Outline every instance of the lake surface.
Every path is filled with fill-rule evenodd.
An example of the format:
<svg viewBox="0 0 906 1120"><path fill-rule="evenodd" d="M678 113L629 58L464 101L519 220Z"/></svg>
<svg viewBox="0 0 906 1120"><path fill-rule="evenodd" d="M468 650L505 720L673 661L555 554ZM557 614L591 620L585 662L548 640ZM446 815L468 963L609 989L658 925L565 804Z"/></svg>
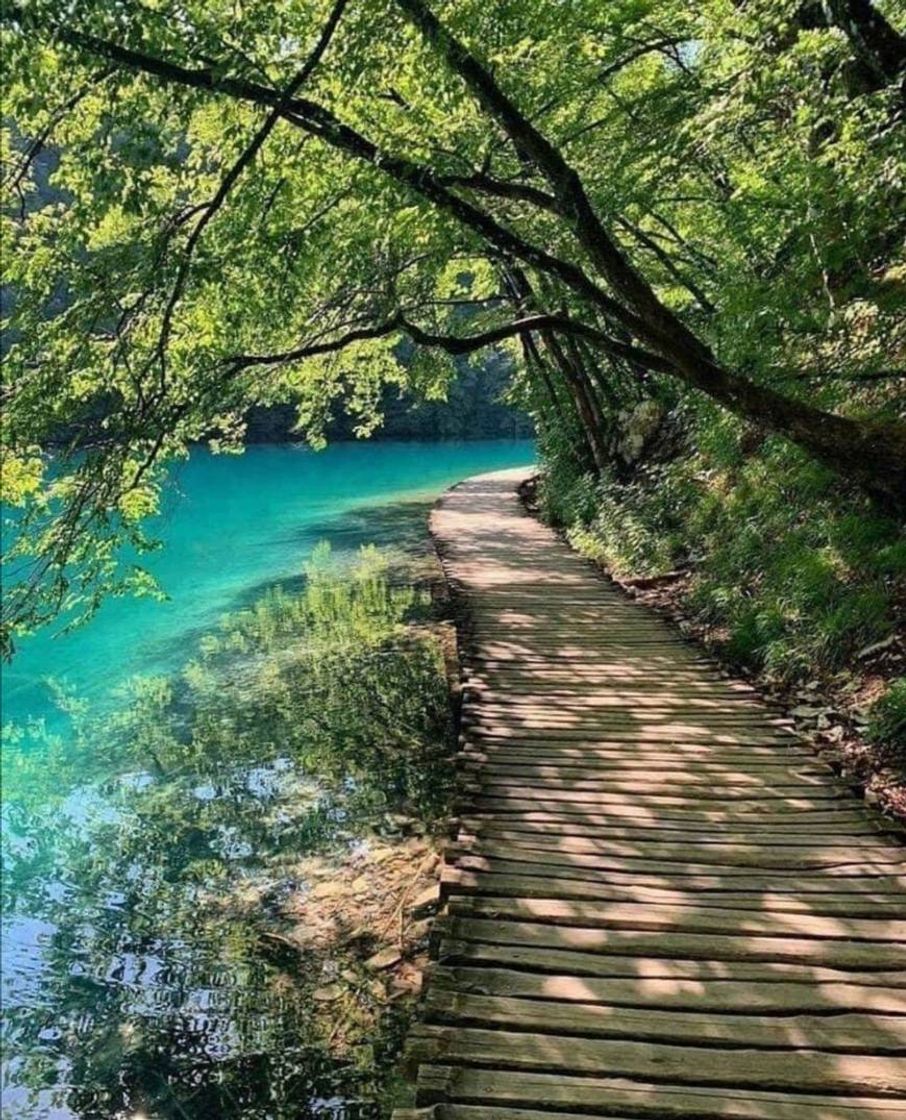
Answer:
<svg viewBox="0 0 906 1120"><path fill-rule="evenodd" d="M4 745L8 764L17 752L36 752L32 768L9 765L4 776L4 877L3 958L4 1034L3 1117L42 1120L225 1116L230 1118L371 1117L377 1114L353 1071L337 1067L306 1035L305 1009L281 988L282 973L244 942L241 921L206 921L198 908L218 877L246 884L273 853L260 850L279 832L284 850L314 835L311 822L343 819L323 797L313 808L309 777L278 750L260 761L247 751L240 766L193 759L191 780L157 783L148 817L108 804L102 755L94 757L54 701L58 684L93 713L137 703L122 690L137 675L176 680L203 637L216 629L222 617L259 601L269 587L301 587L303 566L320 541L328 541L338 561L368 543L410 550L424 545L428 504L447 486L474 473L529 463L535 451L527 440L460 443L369 443L336 445L319 454L294 446L258 446L235 458L198 451L171 476L160 516L149 527L166 545L146 563L170 598L167 602L127 599L108 602L84 628L55 638L48 631L24 640L3 680L3 722L43 720L56 738L51 747L11 736ZM43 790L41 750L51 750L72 780L72 790L60 789L60 765L49 766ZM156 783L153 775L133 774L133 788ZM142 884L156 911L142 914ZM306 794L304 829L294 812ZM135 734L154 738L146 720ZM92 782L79 786L81 763ZM359 842L348 826L344 842Z"/></svg>
<svg viewBox="0 0 906 1120"><path fill-rule="evenodd" d="M137 598L107 602L87 627L56 638L51 628L22 642L13 663L3 671L3 721L20 722L29 717L55 718L47 677L70 684L81 698L103 702L123 680L135 673L156 673L177 670L185 660L186 642L216 623L221 614L246 604L272 583L297 577L316 543L328 539L336 550L351 549L366 541L389 545L424 533L421 519L424 505L448 486L472 474L532 462L534 445L527 441L494 441L427 443L414 442L345 443L318 453L297 445L253 446L240 456L215 456L199 450L175 469L165 495L162 514L149 523L149 531L165 543L164 551L142 558L171 599L166 604Z"/></svg>

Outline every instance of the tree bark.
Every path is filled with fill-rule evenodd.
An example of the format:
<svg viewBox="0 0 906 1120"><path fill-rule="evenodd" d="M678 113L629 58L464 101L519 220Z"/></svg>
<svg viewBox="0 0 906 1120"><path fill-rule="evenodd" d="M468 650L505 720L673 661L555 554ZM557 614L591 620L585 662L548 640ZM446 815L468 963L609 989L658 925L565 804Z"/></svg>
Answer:
<svg viewBox="0 0 906 1120"><path fill-rule="evenodd" d="M869 0L827 0L831 21L844 32L857 59L874 78L873 88L882 88L895 80L906 68L906 41L873 5Z"/></svg>
<svg viewBox="0 0 906 1120"><path fill-rule="evenodd" d="M552 363L558 370L576 411L595 470L601 474L608 464L608 455L600 410L590 385L582 370L573 366L564 351L554 331L542 328L539 332ZM521 310L542 313L537 296L525 272L517 266L512 264L507 269L508 279ZM539 354L539 359L544 366L544 359Z"/></svg>
<svg viewBox="0 0 906 1120"><path fill-rule="evenodd" d="M599 407L590 384L582 369L573 365L553 332L542 332L542 338L554 364L560 372L564 382L573 398L587 435L597 473L602 474L609 465L609 452L604 435L604 427Z"/></svg>

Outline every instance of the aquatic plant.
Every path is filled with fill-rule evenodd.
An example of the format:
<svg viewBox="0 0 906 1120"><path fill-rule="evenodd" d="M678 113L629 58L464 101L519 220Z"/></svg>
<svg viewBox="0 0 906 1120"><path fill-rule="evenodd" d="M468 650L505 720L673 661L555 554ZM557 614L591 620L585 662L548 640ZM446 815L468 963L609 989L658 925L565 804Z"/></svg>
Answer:
<svg viewBox="0 0 906 1120"><path fill-rule="evenodd" d="M6 757L3 897L6 935L26 941L5 963L18 979L6 1020L6 1046L17 1062L10 1089L23 1112L56 1106L99 1120L144 1108L153 1116L295 1117L332 1114L315 1099L336 1097L336 1115L374 1117L397 1027L378 1028L382 1002L364 985L351 990L368 1033L342 1061L331 1050L324 1017L309 1000L324 963L312 954L288 952L261 932L278 926L282 902L303 886L295 869L304 855L347 851L376 833L392 834L401 815L427 829L447 804L452 723L442 653L430 629L410 625L427 617L429 605L424 591L391 583L381 554L364 548L351 568L338 571L325 548L317 550L299 592L274 589L204 638L180 679L135 679L114 711L97 715L68 700L72 737L43 737L39 726L17 731L31 742Z"/></svg>

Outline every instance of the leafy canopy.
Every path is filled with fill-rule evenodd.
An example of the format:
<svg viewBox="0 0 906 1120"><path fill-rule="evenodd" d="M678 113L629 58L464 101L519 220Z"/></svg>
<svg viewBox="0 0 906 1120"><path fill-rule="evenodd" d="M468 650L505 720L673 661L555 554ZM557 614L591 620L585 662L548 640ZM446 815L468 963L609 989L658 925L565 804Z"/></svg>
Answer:
<svg viewBox="0 0 906 1120"><path fill-rule="evenodd" d="M64 12L49 0L10 7L5 17L4 280L9 287L4 493L12 507L7 633L37 625L64 609L92 610L106 592L149 589L134 555L151 546L140 526L155 508L162 469L202 438L224 451L239 448L249 405L295 400L301 429L317 443L338 400L357 417L362 435L377 426L383 383L438 397L450 377L450 355L487 339L512 354L527 399L540 409L538 374L525 365L513 319L543 311L582 322L607 377L675 374L653 332L630 326L632 311L532 154L488 110L440 40L418 26L418 4L386 0L107 3L90 0ZM793 0L677 2L576 0L566 5L448 0L435 8L447 28L577 173L597 217L669 314L703 341L697 357L707 367L711 353L761 388L847 410L847 398L796 381L801 372L884 370L902 339L903 262L898 256L904 164L896 84L864 60L844 26ZM536 302L515 299L505 280L515 258L528 273ZM868 414L892 410L882 384ZM425 347L414 362L406 337Z"/></svg>

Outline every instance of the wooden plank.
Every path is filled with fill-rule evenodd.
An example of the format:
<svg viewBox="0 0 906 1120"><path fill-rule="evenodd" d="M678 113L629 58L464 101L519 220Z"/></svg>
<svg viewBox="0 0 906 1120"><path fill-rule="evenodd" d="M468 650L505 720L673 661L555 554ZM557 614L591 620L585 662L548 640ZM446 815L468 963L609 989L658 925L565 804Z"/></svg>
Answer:
<svg viewBox="0 0 906 1120"><path fill-rule="evenodd" d="M564 802L542 796L532 799L472 797L459 795L455 805L460 813L468 812L478 819L484 819L502 828L507 827L507 818L524 819L528 814L539 813L557 814L566 824L571 817L573 824L594 822L604 814L615 823L622 819L658 825L665 821L683 822L684 827L696 822L725 825L728 829L756 824L786 824L796 822L809 822L819 826L830 826L844 841L846 825L865 819L848 808L845 802L828 804L824 809L797 809L774 803L763 805L761 813L737 804L691 807L676 805L665 806L649 805L639 801L628 803L613 802L603 806ZM546 830L538 829L539 836ZM893 843L890 847L902 847Z"/></svg>
<svg viewBox="0 0 906 1120"><path fill-rule="evenodd" d="M469 871L535 877L555 883L561 880L575 880L595 883L614 888L650 888L694 893L706 901L710 894L749 892L759 898L792 895L808 905L818 896L847 897L865 895L892 899L906 907L906 878L886 875L865 876L828 874L825 870L819 875L804 875L793 872L705 866L693 873L674 873L669 864L663 873L622 872L600 868L593 857L587 861L585 856L560 856L531 849L517 849L481 844L474 847L451 847L445 852L446 867Z"/></svg>
<svg viewBox="0 0 906 1120"><path fill-rule="evenodd" d="M746 844L781 846L800 846L804 842L840 844L841 831L833 831L827 823L810 827L799 824L762 824L756 820L733 827L732 833L720 822L702 821L652 820L645 818L619 818L615 823L605 817L598 819L553 812L529 813L509 813L503 822L492 816L468 816L455 819L464 832L475 836L492 827L538 835L590 835L613 840L643 840L678 843L726 843L730 835L738 842ZM888 835L869 824L860 828L848 825L843 833L844 839L854 841L854 847L871 846L880 839L890 839L896 847L897 834Z"/></svg>
<svg viewBox="0 0 906 1120"><path fill-rule="evenodd" d="M464 778L463 790L472 788L485 796L503 796L521 798L535 794L553 795L553 799L597 804L622 803L628 798L648 804L696 804L707 801L745 801L750 803L777 800L802 806L822 801L848 800L852 795L848 789L834 786L828 781L811 785L791 781L786 785L770 786L754 781L744 785L730 782L718 785L713 782L687 783L653 779L644 779L621 781L608 777L538 776L528 785L523 777L480 772Z"/></svg>
<svg viewBox="0 0 906 1120"><path fill-rule="evenodd" d="M798 893L766 892L760 894L749 889L705 893L689 889L610 884L604 876L590 881L560 876L524 875L505 870L499 873L466 867L448 867L442 873L441 886L445 897L454 898L459 895L591 902L628 903L679 908L745 910L766 914L806 914L823 917L856 918L906 918L906 898L899 894L882 895L854 892L847 894L815 893L804 898Z"/></svg>
<svg viewBox="0 0 906 1120"><path fill-rule="evenodd" d="M783 739L780 721L732 714L673 713L665 709L641 712L615 709L612 713L598 712L591 714L572 711L558 712L540 703L520 708L514 705L496 706L484 704L475 707L463 706L462 725L471 730L495 731L495 725L507 732L519 734L538 732L556 732L560 738L586 738L612 729L629 735L683 738L705 736L709 739L729 736L726 741L744 744L756 744L766 739Z"/></svg>
<svg viewBox="0 0 906 1120"><path fill-rule="evenodd" d="M548 831L562 830L558 834L569 834L569 824L582 825L588 834L614 840L646 840L679 843L727 843L728 829L706 821L683 822L619 818L616 823L603 814L594 821L585 816L578 822L574 816L552 813L508 814L506 825L507 829L539 833L543 824L556 826ZM747 824L734 827L732 835L738 842L776 846L813 846L817 844L840 844L840 831L831 831L827 825L809 826L794 823L785 825L762 825L757 819ZM847 847L876 846L879 841L890 841L893 847L899 841L898 833L884 833L877 827L869 823L861 827L847 826L845 833ZM460 817L466 831L475 832L477 828L498 818Z"/></svg>
<svg viewBox="0 0 906 1120"><path fill-rule="evenodd" d="M595 856L608 860L623 861L628 869L646 860L664 864L672 863L706 865L776 869L814 870L826 867L852 866L881 869L887 874L898 874L906 871L906 860L896 848L883 846L858 848L817 846L813 848L779 847L741 843L677 844L642 841L611 841L592 835L574 835L536 834L532 832L509 831L504 827L489 827L481 834L497 843L525 849ZM608 863L618 870L620 863Z"/></svg>
<svg viewBox="0 0 906 1120"><path fill-rule="evenodd" d="M638 1040L683 1045L694 1039L697 1046L713 1044L784 1050L818 1050L831 1053L878 1055L906 1055L906 1016L847 1013L820 1016L804 1014L765 1015L734 1013L713 1014L698 1010L662 1010L623 1006L576 1004L464 993L436 987L428 990L423 1010L427 1024L500 1029L566 1037Z"/></svg>
<svg viewBox="0 0 906 1120"><path fill-rule="evenodd" d="M805 1049L793 1053L696 1045L653 1044L640 1040L616 1041L459 1027L454 1029L421 1025L411 1034L407 1050L411 1060L485 1066L493 1064L496 1070L518 1070L635 1078L674 1085L723 1086L735 1088L888 1097L906 1093L906 1060L898 1057L828 1053Z"/></svg>
<svg viewBox="0 0 906 1120"><path fill-rule="evenodd" d="M576 706L589 709L635 707L645 708L686 703L693 709L744 711L760 714L764 711L753 691L741 691L708 683L648 682L647 688L623 683L614 687L603 679L545 680L527 681L516 678L480 677L469 676L462 681L462 693L471 703L494 702L505 703L534 701L558 705L570 709Z"/></svg>
<svg viewBox="0 0 906 1120"><path fill-rule="evenodd" d="M838 804L847 812L850 807L849 798L843 791L804 795L797 794L770 796L764 794L722 798L715 789L712 796L696 795L690 791L689 796L664 794L636 794L631 799L631 803L655 810L668 809L705 813L709 808L726 809L741 816L756 815L766 809L779 813L796 813L809 810L831 813ZM507 787L464 791L474 798L476 807L506 812L507 804L522 805L535 802L574 807L576 811L583 812L583 806L597 806L624 805L628 799L625 794L594 790L557 790L529 786Z"/></svg>
<svg viewBox="0 0 906 1120"><path fill-rule="evenodd" d="M700 985L709 985L716 980L774 980L811 985L824 981L851 982L886 988L906 986L906 972L896 967L862 970L856 965L799 964L796 960L732 959L665 957L652 953L648 944L639 944L635 955L603 955L578 948L501 944L446 935L446 923L436 923L436 959L441 963L530 970L541 975L559 975L566 971L573 976L595 978L666 979L675 982L691 980Z"/></svg>
<svg viewBox="0 0 906 1120"><path fill-rule="evenodd" d="M541 737L522 740L511 735L497 737L489 735L473 736L465 731L461 738L467 749L510 757L517 753L526 753L549 758L555 754L557 758L587 758L596 757L621 760L662 758L666 760L697 759L714 762L768 760L774 762L799 759L806 761L815 759L814 752L800 740L790 737L764 744L717 744L688 737L680 741L646 743L639 735L610 736L603 734L576 741Z"/></svg>
<svg viewBox="0 0 906 1120"><path fill-rule="evenodd" d="M578 740L565 740L550 736L535 736L523 739L513 735L499 736L484 735L474 736L465 730L460 737L464 748L482 754L504 757L526 754L546 760L563 758L621 760L637 759L644 762L653 759L672 761L694 759L719 763L749 763L760 759L774 763L799 760L806 762L815 760L814 751L796 739L769 740L763 744L720 744L692 737L670 742L659 741L647 742L639 735L622 735L602 734Z"/></svg>
<svg viewBox="0 0 906 1120"><path fill-rule="evenodd" d="M786 936L766 936L749 933L679 932L672 930L614 929L557 925L534 921L501 920L476 916L463 917L445 916L435 921L435 935L463 941L482 941L498 945L548 948L633 957L638 955L720 961L749 961L805 964L862 971L884 971L901 968L903 961L902 944Z"/></svg>
<svg viewBox="0 0 906 1120"><path fill-rule="evenodd" d="M523 773L529 776L555 775L595 777L602 774L622 779L656 778L667 781L675 778L690 783L730 781L737 774L743 782L768 782L792 778L812 782L834 780L836 776L823 762L797 758L778 757L772 762L763 759L719 758L685 756L673 751L652 754L619 752L591 754L516 748L480 751L468 746L453 757L462 768L509 774Z"/></svg>
<svg viewBox="0 0 906 1120"><path fill-rule="evenodd" d="M689 894L685 903L673 903L566 900L554 897L476 896L451 896L448 905L449 913L460 918L473 917L539 923L572 928L699 934L756 935L761 937L827 939L849 943L893 943L901 947L906 944L906 922L891 918L850 918L838 916L822 917L808 911L778 910L753 912L719 906L697 907Z"/></svg>
<svg viewBox="0 0 906 1120"><path fill-rule="evenodd" d="M697 1097L694 1104L696 1120L782 1120L864 1120L878 1117L878 1113L865 1109L844 1108L835 1101L824 1106L814 1104L816 1098L811 1097L806 1107L793 1103L778 1106L782 1111L773 1111L774 1106L766 1106L761 1100L745 1104L728 1099L724 1102L715 1099L713 1106L719 1108L719 1113L704 1109ZM392 1113L392 1120L596 1120L603 1114L573 1111L565 1112L495 1105L439 1104L425 1108L397 1109ZM639 1105L633 1105L632 1118L622 1112L619 1116L609 1110L605 1113L609 1120L630 1120L652 1116L651 1112L637 1111ZM689 1112L681 1114L671 1109L658 1113L658 1120L668 1117L689 1116ZM885 1112L880 1120L894 1114Z"/></svg>
<svg viewBox="0 0 906 1120"><path fill-rule="evenodd" d="M744 842L763 833L767 843L782 834L832 834L837 840L848 839L851 829L865 828L867 835L882 838L894 849L903 850L901 835L877 826L874 818L858 811L840 814L839 809L829 813L806 812L790 814L766 812L757 816L707 811L697 814L656 813L641 806L608 806L606 810L575 813L557 806L532 804L524 809L511 809L504 815L486 812L467 806L468 813L458 818L466 831L475 832L494 827L515 831L529 831L539 835L597 835L611 828L660 832L668 843L676 833L717 834L726 839L730 835Z"/></svg>
<svg viewBox="0 0 906 1120"><path fill-rule="evenodd" d="M792 727L792 721L787 718L770 714L748 701L704 698L663 693L642 695L630 701L606 692L591 691L587 694L562 695L510 690L498 692L471 687L464 690L464 710L476 718L502 715L519 719L538 715L548 720L560 719L573 724L585 721L606 727L610 722L634 724L654 719L658 722L683 722L684 717L712 726L727 724L761 727Z"/></svg>
<svg viewBox="0 0 906 1120"><path fill-rule="evenodd" d="M430 1064L419 1069L418 1103L428 1105L436 1102L473 1103L484 1109L504 1105L517 1111L506 1120L554 1120L550 1110L567 1106L574 1115L578 1109L593 1109L592 1115L614 1117L624 1108L629 1115L647 1120L829 1120L906 1120L906 1103L874 1096L837 1096L814 1093L787 1093L754 1089L744 1092L701 1086L679 1086L597 1076L578 1077ZM519 1113L520 1108L541 1108L544 1113ZM448 1114L440 1112L441 1120L446 1120ZM453 1113L449 1120L461 1120Z"/></svg>
<svg viewBox="0 0 906 1120"><path fill-rule="evenodd" d="M727 746L753 747L774 744L784 745L794 738L776 729L755 727L737 730L668 721L642 723L629 720L607 726L596 723L594 727L546 725L542 719L532 723L525 721L519 722L484 720L467 724L467 734L501 740L549 741L581 743L592 743L602 740L621 741L625 743L700 743Z"/></svg>
<svg viewBox="0 0 906 1120"><path fill-rule="evenodd" d="M493 780L540 779L567 781L581 780L604 781L627 792L659 786L713 786L717 781L732 786L819 786L832 780L831 772L817 765L758 767L742 764L714 766L674 760L670 767L659 767L653 773L651 761L638 760L634 762L549 758L544 760L518 757L482 756L462 751L457 757L465 769Z"/></svg>
<svg viewBox="0 0 906 1120"><path fill-rule="evenodd" d="M585 715L609 717L629 711L647 716L652 713L686 714L713 719L740 720L744 718L760 724L771 719L771 725L791 726L790 721L775 716L771 717L749 700L731 694L695 693L641 691L631 697L625 693L603 692L597 687L569 692L549 690L508 688L498 689L470 684L463 689L466 706L477 713L488 712L550 712L552 705L556 705L571 717L580 712Z"/></svg>
<svg viewBox="0 0 906 1120"><path fill-rule="evenodd" d="M728 979L685 975L666 978L641 975L626 979L603 979L489 967L454 967L435 964L430 974L429 999L437 988L460 993L541 1001L543 1014L549 1003L655 1008L665 1010L727 1013L805 1015L832 1015L840 1013L866 1013L906 1016L906 976L900 988L890 983L880 986L836 980L814 980L813 969L804 977L785 979L782 972L769 973L770 979Z"/></svg>

